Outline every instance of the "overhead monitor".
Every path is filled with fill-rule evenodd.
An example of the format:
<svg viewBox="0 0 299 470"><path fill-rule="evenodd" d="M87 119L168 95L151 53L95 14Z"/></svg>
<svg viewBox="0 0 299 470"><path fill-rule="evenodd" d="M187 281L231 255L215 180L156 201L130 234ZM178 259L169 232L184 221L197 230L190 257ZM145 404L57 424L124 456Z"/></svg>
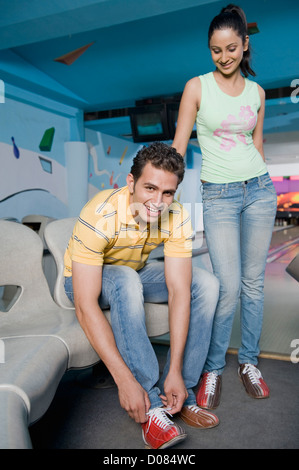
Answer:
<svg viewBox="0 0 299 470"><path fill-rule="evenodd" d="M138 106L129 110L133 140L135 142L143 142L158 141L169 140L169 135L167 119L167 112L165 104L157 104L159 105Z"/></svg>
<svg viewBox="0 0 299 470"><path fill-rule="evenodd" d="M169 129L170 139L173 139L175 135L177 125L180 102L175 102L177 103L173 103L167 104L167 108L168 122ZM191 132L190 138L197 138L196 127L196 126L195 122L193 128Z"/></svg>

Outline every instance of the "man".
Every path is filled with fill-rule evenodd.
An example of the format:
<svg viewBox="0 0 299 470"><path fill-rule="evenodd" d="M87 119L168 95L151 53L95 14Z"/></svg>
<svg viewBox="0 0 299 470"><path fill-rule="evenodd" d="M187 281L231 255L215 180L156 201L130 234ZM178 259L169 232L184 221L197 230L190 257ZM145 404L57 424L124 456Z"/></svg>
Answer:
<svg viewBox="0 0 299 470"><path fill-rule="evenodd" d="M200 269L192 269L192 230L189 216L174 199L175 192L184 175L184 161L174 148L158 142L140 150L134 159L131 172L127 177L127 186L118 189L101 191L85 205L76 224L65 255L65 291L74 302L78 319L90 342L109 370L118 388L120 404L137 423L141 423L144 442L151 448L166 448L184 439L186 435L182 428L169 419L167 415L179 413L180 418L188 424L200 428L209 428L218 424L218 418L211 413L198 407L193 390L199 379L209 346L213 318L218 298L218 282L212 274ZM159 384L159 368L157 359L147 334L145 323L144 302L169 303L170 347L166 365ZM154 262L146 264L150 252L164 242L164 262ZM110 306L111 326L102 312L102 308Z"/></svg>

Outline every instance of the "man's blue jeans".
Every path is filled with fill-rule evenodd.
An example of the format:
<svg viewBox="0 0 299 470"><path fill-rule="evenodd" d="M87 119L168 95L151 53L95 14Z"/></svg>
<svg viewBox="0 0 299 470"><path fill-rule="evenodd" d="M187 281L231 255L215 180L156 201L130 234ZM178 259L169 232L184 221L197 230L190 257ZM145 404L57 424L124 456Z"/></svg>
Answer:
<svg viewBox="0 0 299 470"><path fill-rule="evenodd" d="M225 355L229 345L235 311L240 297L241 304L241 346L239 350L239 363L250 363L256 365L259 352L259 343L262 327L264 299L264 277L267 255L271 239L277 207L277 198L274 186L268 173L259 177L254 178L246 182L222 184L204 183L202 192L203 198L203 211L205 235L214 272L220 283L220 289L219 300L215 315L210 348L204 370L222 373L225 363Z"/></svg>
<svg viewBox="0 0 299 470"><path fill-rule="evenodd" d="M162 402L159 396L163 389L163 384L169 368L169 352L163 374L159 382L159 364L155 353L147 334L145 320L144 302L161 303L168 303L168 292L165 280L163 262L151 262L138 272L126 266L104 265L102 273L102 290L99 302L101 308L110 308L111 316L111 324L117 346L125 362L137 380L148 393L152 408L162 406ZM196 386L204 365L209 347L214 315L219 295L219 283L214 275L200 268L194 267L192 276L191 299L191 310L189 332L185 349L183 368L183 378L189 394L185 405L196 404L196 399L192 388ZM69 298L73 301L72 278L66 278L65 290Z"/></svg>

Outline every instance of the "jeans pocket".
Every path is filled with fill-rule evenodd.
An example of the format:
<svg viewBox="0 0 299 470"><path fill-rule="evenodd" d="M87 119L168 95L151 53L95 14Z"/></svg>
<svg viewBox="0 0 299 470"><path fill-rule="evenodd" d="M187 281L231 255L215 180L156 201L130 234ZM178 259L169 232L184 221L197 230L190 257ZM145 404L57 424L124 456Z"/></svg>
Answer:
<svg viewBox="0 0 299 470"><path fill-rule="evenodd" d="M203 184L202 194L202 198L203 202L206 202L215 200L221 198L221 197L223 193L223 189L218 188L214 188L210 186L209 187L205 187Z"/></svg>
<svg viewBox="0 0 299 470"><path fill-rule="evenodd" d="M267 174L260 178L260 186L268 191L276 197L277 195L276 190L272 181L269 175Z"/></svg>

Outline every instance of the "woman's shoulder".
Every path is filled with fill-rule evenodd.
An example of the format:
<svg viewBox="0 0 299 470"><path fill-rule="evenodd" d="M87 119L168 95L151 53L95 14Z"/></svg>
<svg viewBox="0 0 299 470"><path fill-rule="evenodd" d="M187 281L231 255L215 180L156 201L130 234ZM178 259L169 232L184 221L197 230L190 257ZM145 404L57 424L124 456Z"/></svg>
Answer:
<svg viewBox="0 0 299 470"><path fill-rule="evenodd" d="M247 78L245 78L245 79L247 83L247 92L249 93L248 97L249 95L252 99L258 103L258 109L265 106L265 90L256 82Z"/></svg>
<svg viewBox="0 0 299 470"><path fill-rule="evenodd" d="M185 87L191 88L195 88L199 86L201 86L200 76L196 76L192 78L187 81Z"/></svg>
<svg viewBox="0 0 299 470"><path fill-rule="evenodd" d="M247 80L248 86L249 86L257 89L260 95L261 96L265 96L265 92L263 88L256 82L255 81L248 78L245 78L246 82Z"/></svg>
<svg viewBox="0 0 299 470"><path fill-rule="evenodd" d="M261 98L265 98L265 91L257 82L257 88Z"/></svg>
<svg viewBox="0 0 299 470"><path fill-rule="evenodd" d="M263 110L265 106L265 90L258 84L257 83L257 88L260 100L260 106Z"/></svg>
<svg viewBox="0 0 299 470"><path fill-rule="evenodd" d="M212 78L212 72L210 72L208 73L199 75L192 78L187 81L185 86L189 87L190 88L195 87L193 88L200 87L201 87L202 83L203 82L211 79Z"/></svg>
<svg viewBox="0 0 299 470"><path fill-rule="evenodd" d="M195 98L200 99L201 93L201 88L202 88L201 84L200 77L196 76L187 81L185 85L184 92L184 96L187 97L189 96Z"/></svg>

